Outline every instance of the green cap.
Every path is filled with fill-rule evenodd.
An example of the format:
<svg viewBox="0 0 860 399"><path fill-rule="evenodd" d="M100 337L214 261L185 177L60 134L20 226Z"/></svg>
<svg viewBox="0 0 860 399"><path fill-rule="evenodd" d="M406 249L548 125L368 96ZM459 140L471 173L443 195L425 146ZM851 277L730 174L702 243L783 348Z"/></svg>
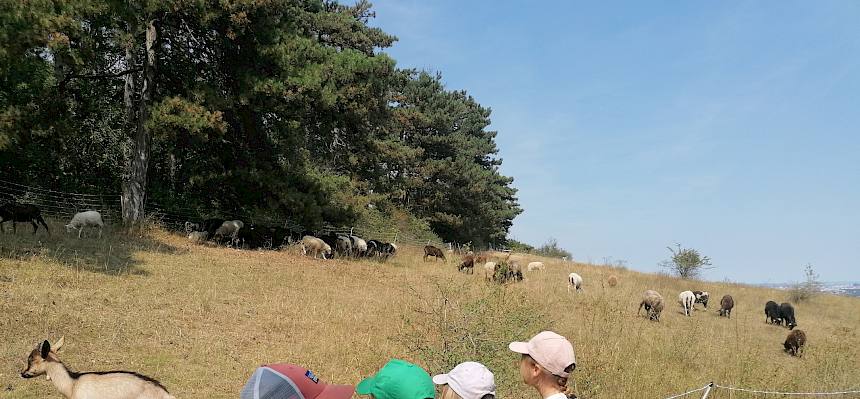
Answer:
<svg viewBox="0 0 860 399"><path fill-rule="evenodd" d="M356 386L355 392L362 395L372 394L375 399L435 399L435 387L429 374L419 366L399 359L392 359L373 376L365 379Z"/></svg>

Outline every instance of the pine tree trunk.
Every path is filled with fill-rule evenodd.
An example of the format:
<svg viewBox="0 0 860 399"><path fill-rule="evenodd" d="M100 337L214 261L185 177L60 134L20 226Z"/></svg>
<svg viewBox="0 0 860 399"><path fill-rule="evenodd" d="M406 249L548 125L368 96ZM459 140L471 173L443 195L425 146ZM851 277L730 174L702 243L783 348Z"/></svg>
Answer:
<svg viewBox="0 0 860 399"><path fill-rule="evenodd" d="M124 225L132 227L139 223L144 217L146 194L147 174L151 148L151 137L146 126L149 116L149 109L154 88L155 62L155 51L154 47L157 37L156 25L154 20L149 20L146 29L146 55L143 61L143 81L141 90L135 135L131 154L125 179L123 183L122 204L122 217Z"/></svg>

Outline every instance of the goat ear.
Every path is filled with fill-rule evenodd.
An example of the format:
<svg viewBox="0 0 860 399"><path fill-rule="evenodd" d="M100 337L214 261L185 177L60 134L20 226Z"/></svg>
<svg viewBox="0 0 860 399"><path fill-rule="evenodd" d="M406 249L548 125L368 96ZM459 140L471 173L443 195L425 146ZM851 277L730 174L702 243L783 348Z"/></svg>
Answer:
<svg viewBox="0 0 860 399"><path fill-rule="evenodd" d="M62 336L59 340L55 342L53 350L55 352L59 352L63 346L64 344L64 336Z"/></svg>
<svg viewBox="0 0 860 399"><path fill-rule="evenodd" d="M44 340L42 344L40 346L40 354L42 358L47 358L49 353L50 353L51 348L50 344L48 340Z"/></svg>

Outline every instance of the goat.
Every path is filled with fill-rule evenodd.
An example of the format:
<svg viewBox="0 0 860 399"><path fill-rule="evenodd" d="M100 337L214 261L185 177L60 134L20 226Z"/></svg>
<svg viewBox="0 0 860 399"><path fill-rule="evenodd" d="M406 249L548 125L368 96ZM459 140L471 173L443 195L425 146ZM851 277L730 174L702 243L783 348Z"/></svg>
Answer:
<svg viewBox="0 0 860 399"><path fill-rule="evenodd" d="M91 227L99 229L99 238L101 238L104 224L101 214L96 211L86 211L77 213L74 215L69 224L65 225L67 232L74 230L79 230L78 238L80 238L84 227Z"/></svg>
<svg viewBox="0 0 860 399"><path fill-rule="evenodd" d="M88 372L83 373L71 372L60 360L56 355L65 342L63 337L53 346L46 340L36 346L27 359L27 368L20 373L23 378L31 378L46 375L63 396L69 399L110 398L113 399L174 399L162 384L152 378L128 371Z"/></svg>
<svg viewBox="0 0 860 399"><path fill-rule="evenodd" d="M428 256L434 256L436 260L441 258L444 262L448 262L442 250L434 246L430 245L426 245L424 248L424 255L423 259L426 263Z"/></svg>
<svg viewBox="0 0 860 399"><path fill-rule="evenodd" d="M13 233L17 233L17 222L30 222L33 226L33 234L35 235L38 229L38 223L44 227L48 235L50 235L50 231L45 221L41 215L41 210L34 205L27 204L8 203L0 206L0 232L5 232L3 224L8 221L12 221L13 229Z"/></svg>

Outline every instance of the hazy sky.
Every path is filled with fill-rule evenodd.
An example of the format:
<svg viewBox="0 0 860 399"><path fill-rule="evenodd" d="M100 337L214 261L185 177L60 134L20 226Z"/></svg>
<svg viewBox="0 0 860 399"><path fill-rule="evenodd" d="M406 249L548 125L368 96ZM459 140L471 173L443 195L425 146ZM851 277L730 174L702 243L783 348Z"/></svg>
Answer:
<svg viewBox="0 0 860 399"><path fill-rule="evenodd" d="M712 258L715 268L706 274L706 279L763 282L801 280L805 263L812 263L823 280L860 280L860 25L860 1L590 2L568 1L525 2L375 0L375 24L401 39L387 52L403 67L440 71L448 89L464 89L493 111L491 129L497 130L503 173L513 177L524 213L514 220L511 237L536 245L553 236L579 260L625 259L633 269L651 271L670 254L665 246L678 242L696 248Z"/></svg>

